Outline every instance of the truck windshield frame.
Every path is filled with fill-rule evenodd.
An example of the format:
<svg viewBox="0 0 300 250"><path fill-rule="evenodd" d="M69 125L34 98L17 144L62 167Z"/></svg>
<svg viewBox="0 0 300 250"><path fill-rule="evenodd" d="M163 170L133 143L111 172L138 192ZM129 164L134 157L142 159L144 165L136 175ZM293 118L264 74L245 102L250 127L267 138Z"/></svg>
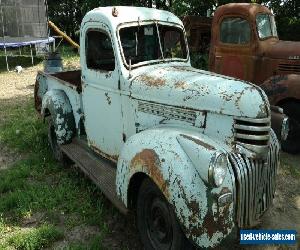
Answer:
<svg viewBox="0 0 300 250"><path fill-rule="evenodd" d="M275 37L278 38L277 28L276 26L275 19L274 15L267 13L258 13L256 16L256 27L259 39L261 40L265 40L269 38Z"/></svg>
<svg viewBox="0 0 300 250"><path fill-rule="evenodd" d="M176 23L156 21L157 20L146 20L148 21L131 22L120 25L117 30L117 35L122 59L125 66L128 70L130 68L129 64L129 60L131 60L131 68L134 68L145 65L167 62L188 62L189 54L186 35L183 27Z"/></svg>

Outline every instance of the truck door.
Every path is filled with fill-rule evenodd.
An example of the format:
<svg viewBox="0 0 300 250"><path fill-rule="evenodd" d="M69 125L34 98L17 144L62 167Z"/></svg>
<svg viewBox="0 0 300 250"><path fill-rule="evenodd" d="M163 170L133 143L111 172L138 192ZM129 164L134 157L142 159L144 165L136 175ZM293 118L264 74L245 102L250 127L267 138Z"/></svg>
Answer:
<svg viewBox="0 0 300 250"><path fill-rule="evenodd" d="M252 81L253 73L253 63L251 39L251 30L249 22L245 19L241 17L224 17L218 23L219 27L217 29L217 37L215 47L210 49L215 49L214 58L214 65L212 70L218 73L234 77L245 80Z"/></svg>
<svg viewBox="0 0 300 250"><path fill-rule="evenodd" d="M113 41L109 32L105 25L99 23L91 22L85 25L81 41L81 56L82 74L83 88L82 97L85 116L85 128L89 145L97 152L111 159L115 160L119 154L122 143L122 127L123 129L121 114L121 99L119 87L119 73L117 65L117 60L115 60L115 54Z"/></svg>

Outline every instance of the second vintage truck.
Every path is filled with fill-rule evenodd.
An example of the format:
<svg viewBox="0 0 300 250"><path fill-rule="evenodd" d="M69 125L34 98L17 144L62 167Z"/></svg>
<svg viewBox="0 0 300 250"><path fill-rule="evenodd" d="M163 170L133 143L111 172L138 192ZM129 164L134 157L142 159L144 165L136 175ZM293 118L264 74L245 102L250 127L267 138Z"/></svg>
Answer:
<svg viewBox="0 0 300 250"><path fill-rule="evenodd" d="M248 228L257 225L259 219L272 203L275 190L275 179L279 161L279 144L270 126L270 107L267 96L259 87L236 79L192 68L183 23L174 15L165 11L134 7L106 7L92 10L83 18L80 34L80 56L81 70L52 73L39 72L35 87L35 105L37 110L49 124L48 138L55 157L60 162L74 161L101 189L108 199L125 214L132 210L136 213L139 232L146 249L187 249L193 245L206 248L221 245L236 228Z"/></svg>
<svg viewBox="0 0 300 250"><path fill-rule="evenodd" d="M282 108L285 114L289 116L290 132L286 140L282 140L282 146L284 150L290 153L296 153L300 152L300 42L286 41L279 40L274 16L270 9L264 6L253 3L230 3L217 8L212 18L208 18L197 16L188 16L184 18L184 22L188 35L191 50L197 54L201 55L209 53L208 69L214 72L244 80L249 81L258 85L265 91L271 104ZM275 112L273 117L276 118ZM273 127L277 130L276 126Z"/></svg>

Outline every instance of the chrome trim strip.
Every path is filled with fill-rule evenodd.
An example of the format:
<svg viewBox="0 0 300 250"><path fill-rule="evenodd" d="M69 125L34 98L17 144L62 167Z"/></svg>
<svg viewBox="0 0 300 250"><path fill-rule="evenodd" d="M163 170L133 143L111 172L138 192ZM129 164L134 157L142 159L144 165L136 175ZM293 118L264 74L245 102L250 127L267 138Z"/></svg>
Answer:
<svg viewBox="0 0 300 250"><path fill-rule="evenodd" d="M238 121L243 121L247 122L260 124L263 123L271 123L271 119L270 117L264 118L250 118L236 117L235 120Z"/></svg>
<svg viewBox="0 0 300 250"><path fill-rule="evenodd" d="M236 129L248 131L261 132L269 132L270 130L270 126L265 126L261 127L255 126L251 126L236 124L234 124L234 128Z"/></svg>
<svg viewBox="0 0 300 250"><path fill-rule="evenodd" d="M269 140L270 136L268 135L249 135L237 133L235 135L236 138L243 139L252 140L265 141Z"/></svg>

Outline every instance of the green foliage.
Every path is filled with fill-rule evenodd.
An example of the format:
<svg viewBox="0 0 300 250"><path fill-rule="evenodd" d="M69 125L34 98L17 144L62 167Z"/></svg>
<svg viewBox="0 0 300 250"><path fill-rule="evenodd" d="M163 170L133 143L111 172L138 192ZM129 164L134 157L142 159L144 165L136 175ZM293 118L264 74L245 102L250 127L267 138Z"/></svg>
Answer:
<svg viewBox="0 0 300 250"><path fill-rule="evenodd" d="M219 1L213 0L167 0L144 0L140 1L134 0L115 0L111 1L103 0L68 0L62 1L55 0L51 1L48 1L49 9L49 18L57 25L69 35L78 40L81 21L85 14L90 10L97 7L104 6L129 5L151 7L168 10L181 17L188 15L195 15L206 16L208 10L213 11L217 7L224 4L235 2L249 2L263 4L273 9L276 18L280 36L282 39L295 40L300 40L300 19L299 15L300 11L300 2L296 0L283 1L281 0L218 0Z"/></svg>
<svg viewBox="0 0 300 250"><path fill-rule="evenodd" d="M45 224L40 227L36 229L32 229L28 231L22 232L17 233L8 240L8 243L15 248L19 250L37 250L46 247L50 246L52 243L62 238L63 237L63 233L55 227L50 225Z"/></svg>
<svg viewBox="0 0 300 250"><path fill-rule="evenodd" d="M192 52L194 53L190 53L190 55L191 65L196 68L204 70L208 70L208 61L209 55L207 54L203 54L199 52L198 53Z"/></svg>
<svg viewBox="0 0 300 250"><path fill-rule="evenodd" d="M61 225L62 217L64 222L64 227L71 228L81 225L90 225L99 227L102 236L108 232L106 223L104 221L104 215L109 212L103 207L105 202L99 189L87 179L83 177L82 173L73 168L64 168L55 162L49 149L47 141L47 131L46 126L43 122L37 115L33 107L33 100L27 98L23 101L8 105L0 102L0 115L4 114L4 118L0 123L0 142L4 143L19 152L25 153L26 157L15 163L15 165L7 169L0 169L0 249L12 248L21 249L40 249L63 237L55 228L55 225ZM33 216L40 213L43 215L36 223L47 224L24 233L22 231L11 237L8 237L16 231L20 231L24 220ZM108 213L115 213L115 208Z"/></svg>

